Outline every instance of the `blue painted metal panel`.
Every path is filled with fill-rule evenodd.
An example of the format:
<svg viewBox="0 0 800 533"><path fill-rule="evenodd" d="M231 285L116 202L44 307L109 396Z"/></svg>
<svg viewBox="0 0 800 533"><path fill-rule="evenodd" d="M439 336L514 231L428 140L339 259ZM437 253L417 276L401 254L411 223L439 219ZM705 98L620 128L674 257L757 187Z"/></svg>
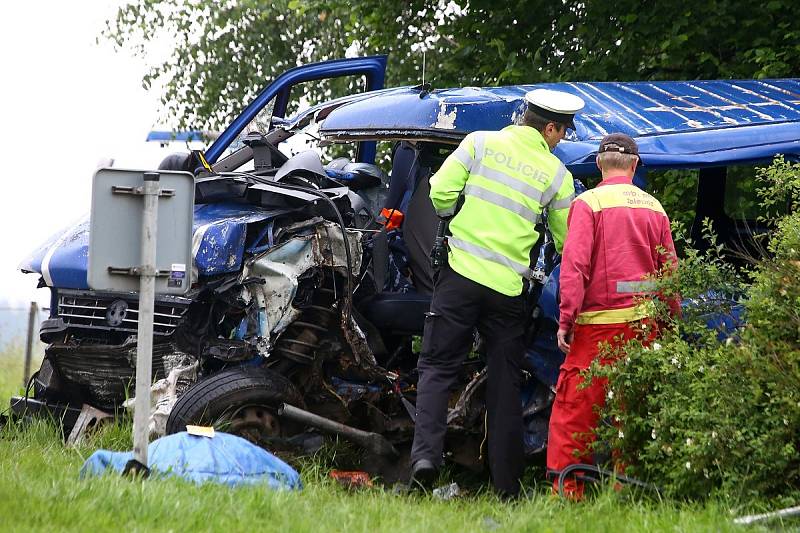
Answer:
<svg viewBox="0 0 800 533"><path fill-rule="evenodd" d="M194 221L194 245L193 250L195 262L199 275L206 276L239 271L242 265L248 224L270 219L288 210L268 210L250 205L221 203L199 205L195 206Z"/></svg>
<svg viewBox="0 0 800 533"><path fill-rule="evenodd" d="M800 117L800 79L781 79L777 80L725 80L682 82L578 82L479 88L439 89L420 97L420 91L412 88L389 89L364 95L357 101L333 110L321 129L326 133L366 130L426 130L464 134L481 129L499 129L505 126L521 107L525 93L536 88L549 88L568 92L584 98L586 106L576 119L576 135L571 139L583 141L600 138L609 132L620 131L636 136L692 131L748 125L798 121ZM402 109L402 113L392 112Z"/></svg>
<svg viewBox="0 0 800 533"><path fill-rule="evenodd" d="M764 160L778 153L800 154L800 79L780 79L775 80L736 80L661 82L560 83L503 87L444 89L420 96L419 89L408 88L390 89L365 95L332 111L321 126L321 133L331 137L386 136L421 135L456 140L472 131L501 129L511 123L524 107L523 96L527 91L537 88L550 88L564 91L583 97L587 107L575 118L576 128L554 151L577 175L595 173L594 158L599 140L608 132L623 132L637 138L644 163L653 167L692 167Z"/></svg>
<svg viewBox="0 0 800 533"><path fill-rule="evenodd" d="M280 117L284 115L287 102L288 89L292 86L307 81L363 74L367 79L367 90L371 91L383 88L387 56L369 56L371 57L334 60L305 65L291 69L283 73L261 91L256 97L219 137L205 153L205 157L209 163L214 163L229 145L272 99L276 97L276 105L273 111L274 116Z"/></svg>
<svg viewBox="0 0 800 533"><path fill-rule="evenodd" d="M245 204L221 203L195 205L193 229L195 237L193 251L199 276L207 276L240 271L244 252L247 224L274 218L287 210L269 210ZM19 265L19 269L42 274L49 285L61 288L89 289L86 278L88 263L89 226L88 218L49 239Z"/></svg>
<svg viewBox="0 0 800 533"><path fill-rule="evenodd" d="M31 272L42 273L42 264L48 252L61 237L67 235L74 226L87 223L83 220L87 217L82 217L81 221L60 230L53 234L48 238L19 263L18 268L24 272Z"/></svg>
<svg viewBox="0 0 800 533"><path fill-rule="evenodd" d="M361 99L337 108L330 114L321 127L321 132L327 134L342 132L347 134L366 133L381 134L385 132L395 132L413 130L449 135L462 136L475 130L497 130L511 123L512 118L520 108L525 90L519 87L484 88L467 88L438 90L420 97L420 90L412 88L389 89L364 95Z"/></svg>
<svg viewBox="0 0 800 533"><path fill-rule="evenodd" d="M22 270L41 273L49 285L55 287L78 288L88 288L86 277L88 262L89 220L87 215L79 221L54 235L28 257L20 266Z"/></svg>

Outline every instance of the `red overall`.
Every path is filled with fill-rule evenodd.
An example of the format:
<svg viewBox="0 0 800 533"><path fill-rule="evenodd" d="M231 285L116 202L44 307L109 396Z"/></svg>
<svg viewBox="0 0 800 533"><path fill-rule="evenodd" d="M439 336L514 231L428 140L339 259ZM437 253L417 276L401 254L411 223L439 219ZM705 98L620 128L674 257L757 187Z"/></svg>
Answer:
<svg viewBox="0 0 800 533"><path fill-rule="evenodd" d="M634 338L640 338L645 345L652 341L656 334L656 328L647 325L646 320L619 324L576 324L570 351L561 367L556 389L556 395L550 419L547 453L547 471L554 476L554 490L556 490L557 473L571 464L582 463L593 464L592 455L589 445L595 441L593 430L598 424L599 412L605 404L607 389L606 379L595 379L585 388L578 387L584 382L581 372L589 368L600 352L600 347L607 341L612 349ZM564 482L564 493L575 500L583 496L583 484L570 477ZM608 364L612 360L602 359L601 364ZM642 335L647 330L647 339Z"/></svg>
<svg viewBox="0 0 800 533"><path fill-rule="evenodd" d="M670 268L677 266L668 218L658 201L633 185L627 177L611 177L603 180L597 188L581 194L571 205L560 275L560 329L574 333L569 352L561 369L550 419L547 455L548 474L555 475L571 464L592 462L588 445L594 440L593 431L598 422L599 411L604 405L607 392L605 380L593 380L585 389L577 387L583 382L580 372L590 367L600 352L599 345L607 341L613 348L637 336L647 343L655 337L655 328L644 328L652 309L641 303L641 296L648 293L653 284L645 278L666 266ZM565 484L566 493L573 498L582 498L583 486L572 477ZM675 310L678 302L669 302Z"/></svg>

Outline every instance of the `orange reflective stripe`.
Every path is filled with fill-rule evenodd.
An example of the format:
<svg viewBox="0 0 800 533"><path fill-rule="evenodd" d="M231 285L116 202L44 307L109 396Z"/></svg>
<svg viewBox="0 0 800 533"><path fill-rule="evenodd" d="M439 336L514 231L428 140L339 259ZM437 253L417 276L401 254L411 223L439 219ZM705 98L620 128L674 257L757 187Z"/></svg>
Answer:
<svg viewBox="0 0 800 533"><path fill-rule="evenodd" d="M652 316L654 313L654 306L652 301L645 301L638 305L625 308L583 312L578 315L576 319L576 323L581 324L612 324L628 322Z"/></svg>
<svg viewBox="0 0 800 533"><path fill-rule="evenodd" d="M597 187L582 194L577 198L583 201L595 212L608 208L621 207L649 209L661 213L666 214L660 203L651 196L634 185L628 184L614 184Z"/></svg>

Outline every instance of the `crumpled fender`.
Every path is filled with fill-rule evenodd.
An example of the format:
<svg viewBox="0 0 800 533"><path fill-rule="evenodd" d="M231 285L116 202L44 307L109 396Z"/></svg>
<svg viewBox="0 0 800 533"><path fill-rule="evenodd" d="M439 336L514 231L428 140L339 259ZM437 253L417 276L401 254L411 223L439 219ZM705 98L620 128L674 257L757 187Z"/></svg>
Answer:
<svg viewBox="0 0 800 533"><path fill-rule="evenodd" d="M248 224L270 219L285 212L285 210L270 210L251 205L230 203L195 204L193 227L193 256L199 277L240 271L242 265ZM48 286L77 289L88 289L87 278L89 238L89 216L85 217L49 238L20 263L19 268L25 272L35 272L41 274Z"/></svg>

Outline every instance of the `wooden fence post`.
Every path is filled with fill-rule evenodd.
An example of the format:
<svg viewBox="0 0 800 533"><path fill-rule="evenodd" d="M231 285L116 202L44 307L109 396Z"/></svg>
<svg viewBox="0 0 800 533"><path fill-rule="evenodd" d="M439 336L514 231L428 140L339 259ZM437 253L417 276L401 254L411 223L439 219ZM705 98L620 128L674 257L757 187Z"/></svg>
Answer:
<svg viewBox="0 0 800 533"><path fill-rule="evenodd" d="M28 328L24 366L23 386L27 387L30 374L33 347L35 340L35 329L38 316L38 306L36 302L31 302L30 306Z"/></svg>

